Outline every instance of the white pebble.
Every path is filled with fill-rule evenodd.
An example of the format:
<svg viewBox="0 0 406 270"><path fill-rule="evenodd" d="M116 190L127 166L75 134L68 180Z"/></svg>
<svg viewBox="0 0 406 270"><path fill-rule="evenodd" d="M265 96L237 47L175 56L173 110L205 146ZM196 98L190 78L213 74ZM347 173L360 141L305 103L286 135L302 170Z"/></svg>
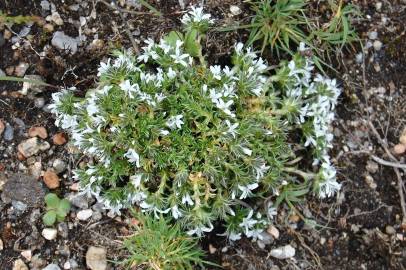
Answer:
<svg viewBox="0 0 406 270"><path fill-rule="evenodd" d="M54 240L56 238L57 234L57 230L52 228L45 228L44 230L43 228L42 235L43 237L48 240Z"/></svg>
<svg viewBox="0 0 406 270"><path fill-rule="evenodd" d="M93 212L91 209L84 209L86 210L81 210L77 213L77 217L78 219L83 221L87 220L92 216Z"/></svg>

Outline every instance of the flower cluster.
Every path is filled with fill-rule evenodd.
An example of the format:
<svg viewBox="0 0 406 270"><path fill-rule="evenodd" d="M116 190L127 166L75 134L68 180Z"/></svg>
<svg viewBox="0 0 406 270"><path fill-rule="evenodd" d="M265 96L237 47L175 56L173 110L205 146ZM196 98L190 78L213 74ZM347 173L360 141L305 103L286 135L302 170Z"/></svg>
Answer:
<svg viewBox="0 0 406 270"><path fill-rule="evenodd" d="M321 168L314 178L321 197L331 196L340 187L335 181L335 171L328 161L327 149L331 144L331 137L328 128L339 91L335 86L335 82L318 76L313 79L311 63L298 53L290 63L282 63L275 75L271 77L267 76L268 65L250 49L244 49L241 43L235 44L235 52L230 66L209 66L188 51L187 41L180 36L176 39L165 37L158 42L148 39L142 53L136 57L124 52L116 53L116 59L101 63L98 73L100 80L95 90L89 90L85 98L76 98L72 89L53 94L54 103L52 109L56 116L56 124L70 132L73 145L96 160L95 164L75 171L75 178L79 181L83 191L95 197L109 209L118 212L122 209L136 205L143 211L158 218L163 214L171 216L185 227L189 234L200 235L213 229L213 221L219 219L226 220L226 233L230 239L236 240L243 234L254 239L261 239L261 234L276 213L276 208L269 203L267 209L257 209L240 200L261 196L278 195L281 190L300 181L286 170L286 162L296 157L289 133L302 128L307 145L313 146L315 159L322 162ZM211 23L210 16L197 7L183 17L186 31L202 30L195 23Z"/></svg>

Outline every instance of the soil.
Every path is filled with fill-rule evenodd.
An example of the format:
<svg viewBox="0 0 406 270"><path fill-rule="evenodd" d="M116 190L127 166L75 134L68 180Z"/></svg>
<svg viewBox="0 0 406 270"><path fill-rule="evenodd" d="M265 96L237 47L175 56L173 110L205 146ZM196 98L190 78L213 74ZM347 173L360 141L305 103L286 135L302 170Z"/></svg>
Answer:
<svg viewBox="0 0 406 270"><path fill-rule="evenodd" d="M207 254L207 259L220 265L225 269L406 269L406 244L397 183L398 179L393 168L379 164L372 159L371 155L390 161L369 123L373 125L392 151L406 125L406 23L406 2L401 0L385 1L355 1L351 3L359 7L361 16L353 22L362 41L337 52L334 65L338 71L327 71L331 77L336 77L343 89L334 125L335 143L331 153L338 171L338 177L343 186L337 198L322 201L314 197L302 202L297 209L308 218L315 221L317 226L304 222L288 208L280 210L276 225L282 236L263 248L245 239L231 243L213 233L202 239L201 244ZM61 187L55 192L62 196L70 194L72 181L69 169L79 163L83 157L73 156L68 147L53 145L52 136L57 132L52 115L43 107L35 106L40 97L48 104L52 93L59 87L76 87L80 96L94 85L99 62L108 57L113 48L132 47L124 29L130 29L137 43L148 37L158 39L165 33L179 26L179 20L184 9L179 3L190 4L198 1L154 0L149 2L162 13L162 17L153 16L146 8L131 8L146 14L115 13L104 4L97 1L49 0L56 8L64 23L47 33L44 28L45 17L50 14L42 9L40 0L5 0L0 2L0 10L11 15L39 16L43 22L32 24L30 34L17 43L8 38L0 48L0 69L10 75L17 75L10 70L22 63L30 64L25 73L41 75L45 82L57 87L48 87L34 97L20 94L22 83L0 82L0 119L14 127L14 137L10 142L0 137L0 173L7 177L12 173L27 172L29 160L19 160L16 147L26 136L26 130L34 125L47 128L51 148L34 158L43 164L43 170L52 165L52 161L59 157L67 162L68 170L61 175ZM31 209L20 214L12 206L0 203L0 237L5 247L0 252L0 269L12 269L13 262L21 256L22 250L32 250L32 258L24 260L31 269L40 269L53 262L62 266L72 258L78 265L78 269L86 269L85 254L89 246L101 246L107 249L108 260L119 261L123 254L119 242L128 232L128 216L125 212L121 217L108 217L103 211L103 217L95 222L76 222L73 212L66 223L71 225L68 235L48 242L39 235L44 227L40 217L44 208ZM230 47L237 41L246 41L247 31L235 32L209 31L206 48L211 63L226 63L229 59ZM251 14L247 4L241 0L206 1L206 8L216 19L219 26L245 18ZM59 50L50 44L54 31L62 31L73 38L79 35L79 17L87 17L87 23L81 27L87 38L75 54ZM268 255L270 250L288 244L297 249L294 258L287 260L278 260ZM10 29L0 27L0 35L5 36L5 31L12 31L13 38L25 25L15 25ZM377 39L384 45L378 50L374 49L369 33L378 32ZM238 5L243 12L237 16L230 16L230 5ZM101 46L92 49L88 47L94 39L102 40ZM267 53L265 58L273 64L277 56ZM364 49L364 57L360 62L357 54L362 53L361 43ZM396 156L401 163L405 163L405 154ZM313 1L313 7L320 1Z"/></svg>

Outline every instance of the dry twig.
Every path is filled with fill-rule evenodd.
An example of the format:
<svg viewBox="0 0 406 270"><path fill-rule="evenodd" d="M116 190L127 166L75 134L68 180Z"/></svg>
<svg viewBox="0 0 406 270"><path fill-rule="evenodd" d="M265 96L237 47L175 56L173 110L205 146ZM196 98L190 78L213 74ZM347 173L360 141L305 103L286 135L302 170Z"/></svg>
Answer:
<svg viewBox="0 0 406 270"><path fill-rule="evenodd" d="M378 140L384 150L389 157L397 166L397 167L393 166L392 162L391 165L380 163L383 165L390 166L394 168L397 178L397 188L400 199L401 208L403 216L403 218L402 223L406 223L406 204L404 195L403 190L403 181L400 173L398 168L402 168L405 173L406 169L403 167L398 167L402 165L403 164L400 164L397 158L390 152L388 148L388 144L382 139L380 135L370 120L368 124L375 136Z"/></svg>

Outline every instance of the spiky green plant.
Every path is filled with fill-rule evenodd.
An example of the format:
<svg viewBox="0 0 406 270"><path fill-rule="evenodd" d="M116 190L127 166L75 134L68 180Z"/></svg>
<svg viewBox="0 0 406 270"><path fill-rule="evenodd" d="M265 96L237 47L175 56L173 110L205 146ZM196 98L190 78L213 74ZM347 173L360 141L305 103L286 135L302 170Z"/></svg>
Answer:
<svg viewBox="0 0 406 270"><path fill-rule="evenodd" d="M271 197L279 204L278 196L288 202L293 202L311 191L321 197L332 196L340 187L335 178L335 170L329 161L328 150L331 146L332 135L329 126L334 116L333 111L340 91L333 80L312 73L313 68L311 60L303 57L304 52L296 53L291 61L282 61L277 70L270 77L268 65L249 48L244 49L243 43L236 44L230 66L208 66L202 51L201 42L211 20L209 14L204 14L201 8L195 8L183 18L185 29L181 32L171 32L157 43L148 39L142 53L136 57L126 53L117 53L117 59L100 64L99 75L100 81L95 89L88 92L85 98L76 97L74 91L67 90L53 94L54 103L51 107L56 116L56 124L70 132L72 136L71 142L84 153L95 158L96 164L75 171L75 178L80 181L81 189L93 195L114 212L136 204L143 210L159 218L161 214L167 214L179 221L189 234L201 235L213 229L213 221L219 219L234 223L227 230L227 235L236 240L242 233L255 239L260 238L263 231L270 222L268 210L277 211L268 203L266 209L256 209L254 200L243 202L249 198ZM292 168L287 161L296 159L295 144L302 144L312 152L315 165L320 165L319 172L299 173L300 168ZM299 139L293 142L290 134L296 134Z"/></svg>
<svg viewBox="0 0 406 270"><path fill-rule="evenodd" d="M160 270L193 270L198 265L202 266L205 264L215 265L204 260L203 261L204 253L198 245L198 238L190 236L183 232L180 224L171 224L167 219L162 216L157 220L151 216L140 213L136 213L137 224L133 227L133 234L125 239L123 245L126 250L127 254L126 258L120 263L127 269L135 269L134 267L141 267L136 269Z"/></svg>

